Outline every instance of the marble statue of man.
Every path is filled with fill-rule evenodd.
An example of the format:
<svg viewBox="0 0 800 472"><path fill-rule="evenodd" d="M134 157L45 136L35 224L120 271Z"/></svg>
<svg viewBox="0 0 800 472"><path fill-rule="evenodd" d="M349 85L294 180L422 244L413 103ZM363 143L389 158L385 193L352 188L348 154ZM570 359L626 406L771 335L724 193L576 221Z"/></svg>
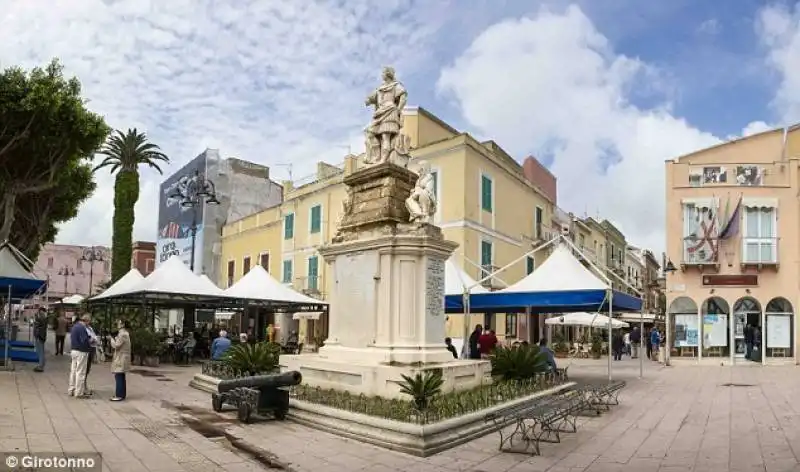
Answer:
<svg viewBox="0 0 800 472"><path fill-rule="evenodd" d="M433 216L436 212L437 203L435 192L435 183L434 176L430 170L430 165L425 161L420 161L419 166L418 178L414 188L406 201L406 206L410 214L410 221L414 223L432 223Z"/></svg>
<svg viewBox="0 0 800 472"><path fill-rule="evenodd" d="M403 122L402 112L407 102L407 92L402 83L396 79L394 69L386 66L383 70L383 84L367 97L366 105L375 107L372 120L366 130L366 152L365 163L370 164L377 164L390 161L393 152L396 148Z"/></svg>

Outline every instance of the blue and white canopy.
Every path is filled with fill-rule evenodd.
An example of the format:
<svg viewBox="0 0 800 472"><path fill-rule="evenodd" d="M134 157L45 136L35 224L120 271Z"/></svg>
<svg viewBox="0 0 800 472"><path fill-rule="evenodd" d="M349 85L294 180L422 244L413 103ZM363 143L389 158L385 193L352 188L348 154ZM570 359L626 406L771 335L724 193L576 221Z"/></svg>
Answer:
<svg viewBox="0 0 800 472"><path fill-rule="evenodd" d="M22 253L7 242L0 244L0 298L6 298L10 295L12 300L20 300L29 298L39 291L46 287L46 281L38 278L31 273L32 265Z"/></svg>

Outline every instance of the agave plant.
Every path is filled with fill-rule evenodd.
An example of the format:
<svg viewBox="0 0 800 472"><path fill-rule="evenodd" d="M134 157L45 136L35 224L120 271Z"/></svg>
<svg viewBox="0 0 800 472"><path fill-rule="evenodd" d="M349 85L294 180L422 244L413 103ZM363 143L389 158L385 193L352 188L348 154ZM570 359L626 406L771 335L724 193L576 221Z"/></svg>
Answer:
<svg viewBox="0 0 800 472"><path fill-rule="evenodd" d="M413 377L402 375L403 380L400 384L400 392L412 397L414 404L418 411L422 411L426 410L432 399L440 395L442 390L443 380L441 370L428 370L423 372L419 372Z"/></svg>
<svg viewBox="0 0 800 472"><path fill-rule="evenodd" d="M531 378L536 374L541 372L545 372L548 368L546 355L540 351L538 346L534 345L523 345L512 348L498 347L490 356L490 360L492 368L492 375L500 377L504 380L521 380Z"/></svg>
<svg viewBox="0 0 800 472"><path fill-rule="evenodd" d="M274 348L266 343L258 343L254 344L240 343L242 344L233 345L227 350L222 360L231 369L249 375L255 375L272 372L278 368L279 355Z"/></svg>

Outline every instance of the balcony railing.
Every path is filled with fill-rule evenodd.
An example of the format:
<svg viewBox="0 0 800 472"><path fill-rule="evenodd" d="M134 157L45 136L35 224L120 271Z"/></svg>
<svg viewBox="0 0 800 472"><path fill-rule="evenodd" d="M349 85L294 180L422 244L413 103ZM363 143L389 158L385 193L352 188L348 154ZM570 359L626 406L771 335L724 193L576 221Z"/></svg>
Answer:
<svg viewBox="0 0 800 472"><path fill-rule="evenodd" d="M741 264L774 265L778 263L778 238L754 238L742 237L742 241Z"/></svg>
<svg viewBox="0 0 800 472"><path fill-rule="evenodd" d="M718 254L719 242L719 238L699 238L691 236L683 239L683 264L690 265L717 265L719 260Z"/></svg>

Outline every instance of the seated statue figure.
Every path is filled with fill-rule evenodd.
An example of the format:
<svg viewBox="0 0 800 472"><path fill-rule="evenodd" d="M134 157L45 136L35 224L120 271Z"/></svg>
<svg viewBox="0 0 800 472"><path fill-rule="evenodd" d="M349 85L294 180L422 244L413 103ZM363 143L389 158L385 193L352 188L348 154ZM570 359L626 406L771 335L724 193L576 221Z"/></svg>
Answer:
<svg viewBox="0 0 800 472"><path fill-rule="evenodd" d="M410 195L406 200L406 206L410 214L410 221L414 223L432 223L433 216L436 212L436 201L434 176L430 170L430 166L426 161L422 161L419 165L418 179L415 186Z"/></svg>

